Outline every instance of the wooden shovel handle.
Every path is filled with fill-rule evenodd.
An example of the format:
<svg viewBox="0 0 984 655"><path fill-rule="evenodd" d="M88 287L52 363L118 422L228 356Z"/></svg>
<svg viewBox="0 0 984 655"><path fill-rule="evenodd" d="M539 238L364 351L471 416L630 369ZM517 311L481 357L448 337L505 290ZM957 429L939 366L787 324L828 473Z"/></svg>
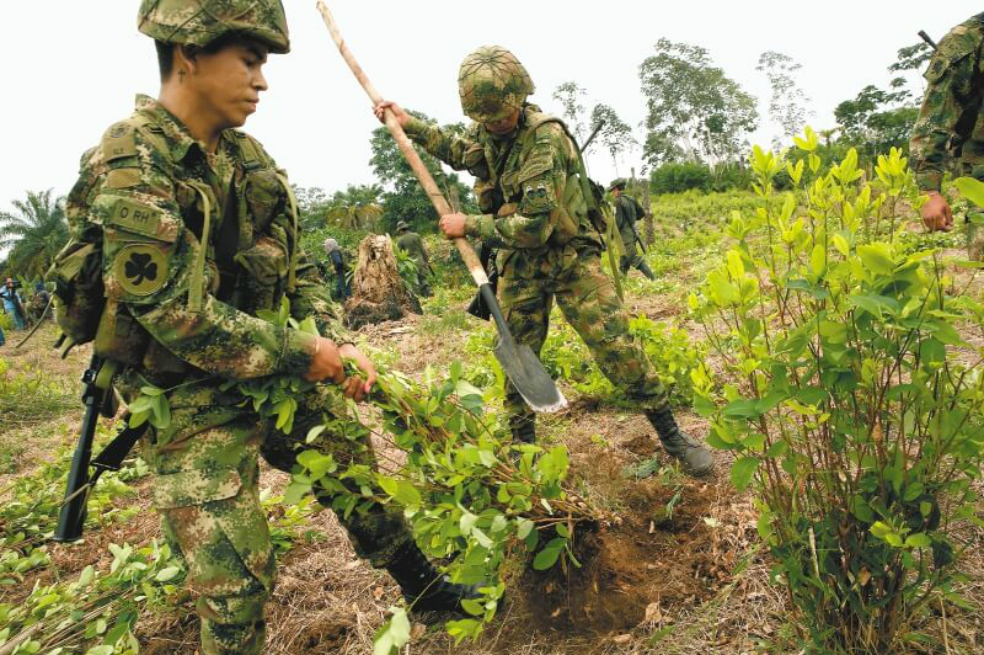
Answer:
<svg viewBox="0 0 984 655"><path fill-rule="evenodd" d="M388 109L385 112L385 124L431 201L439 216L454 213L451 207L441 192L392 111ZM323 1L319 0L317 6L340 53L357 79L372 101L374 107L383 100L382 96L378 93L353 55L342 37L332 15ZM452 239L474 280L479 286L490 283L476 253L464 238Z"/></svg>

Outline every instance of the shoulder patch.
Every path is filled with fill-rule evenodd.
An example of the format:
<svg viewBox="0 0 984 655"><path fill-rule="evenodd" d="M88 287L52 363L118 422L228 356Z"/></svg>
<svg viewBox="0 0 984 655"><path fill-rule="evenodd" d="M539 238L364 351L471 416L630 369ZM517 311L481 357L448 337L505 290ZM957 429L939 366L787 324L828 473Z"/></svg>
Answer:
<svg viewBox="0 0 984 655"><path fill-rule="evenodd" d="M117 253L113 266L114 275L122 290L127 294L138 297L151 295L163 287L168 277L168 259L160 246L147 243L134 243L125 246Z"/></svg>
<svg viewBox="0 0 984 655"><path fill-rule="evenodd" d="M516 180L520 183L530 180L552 170L554 163L554 159L551 145L538 142L534 146L532 151L527 159L523 164Z"/></svg>
<svg viewBox="0 0 984 655"><path fill-rule="evenodd" d="M158 239L160 238L160 225L163 211L159 208L149 204L139 203L123 197L119 197L114 200L108 219L109 224L134 233Z"/></svg>
<svg viewBox="0 0 984 655"><path fill-rule="evenodd" d="M519 209L523 215L530 216L550 211L557 205L557 201L552 180L540 180L528 182L523 185L523 195Z"/></svg>
<svg viewBox="0 0 984 655"><path fill-rule="evenodd" d="M108 172L106 180L106 187L113 189L122 189L134 187L139 185L141 181L141 172L139 168L133 167L127 167L113 169Z"/></svg>
<svg viewBox="0 0 984 655"><path fill-rule="evenodd" d="M104 135L101 146L104 160L108 162L119 158L135 156L137 152L134 126L125 120L111 126Z"/></svg>

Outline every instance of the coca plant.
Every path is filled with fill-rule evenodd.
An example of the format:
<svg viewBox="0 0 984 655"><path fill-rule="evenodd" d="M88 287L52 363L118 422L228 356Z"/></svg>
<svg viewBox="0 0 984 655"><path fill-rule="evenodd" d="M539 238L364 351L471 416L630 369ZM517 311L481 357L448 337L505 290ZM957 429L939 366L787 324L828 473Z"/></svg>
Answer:
<svg viewBox="0 0 984 655"><path fill-rule="evenodd" d="M981 350L964 339L982 331L984 308L951 275L953 268L940 251L909 252L899 237L907 227L897 212L919 204L905 158L896 150L880 158L871 183L865 180L853 150L841 162L826 166L816 154L817 136L809 129L790 158L756 148L749 158L761 204L752 214L735 213L728 231L735 245L689 301L721 366L713 375L706 366L693 373L697 411L712 421L711 445L735 453L731 479L740 490L752 486L759 515L758 530L774 556L773 580L784 585L801 619L803 640L821 652L882 653L920 636L916 626L920 609L941 596L956 600L961 526L981 522L974 514L976 497L971 484L979 477L984 433L984 379L980 376ZM781 171L787 171L794 189L778 193L772 182Z"/></svg>
<svg viewBox="0 0 984 655"><path fill-rule="evenodd" d="M461 602L467 616L445 625L457 642L478 638L495 615L505 591L500 572L510 553L526 559L535 570L579 565L574 550L582 530L592 531L611 519L574 490L569 478L569 453L563 445L548 447L513 443L506 432L484 408L484 393L467 381L462 365L455 361L446 377L428 369L418 382L396 371L382 370L364 411L342 397L339 387L320 385L321 418L309 427L305 440L309 445L325 432L363 444L370 437L388 446L375 452L383 466L372 467L364 457L351 460L297 443L297 463L284 498L289 504L298 502L319 487L334 492L333 509L345 515L375 503L396 504L409 520L418 543L430 556L451 559L444 571L453 582L478 585L482 597ZM317 385L295 377L275 376L232 384L260 415L275 421L275 427L290 435L299 406ZM403 647L411 637L406 607L397 607L375 636L374 653L386 655ZM263 319L318 334L314 320L292 321L286 301L278 312L260 312ZM164 397L149 387L143 397Z"/></svg>
<svg viewBox="0 0 984 655"><path fill-rule="evenodd" d="M397 505L409 520L419 545L432 556L451 559L444 571L453 582L479 585L480 598L461 601L467 617L445 624L456 642L478 638L496 614L505 590L500 571L511 553L527 559L535 571L579 565L574 550L580 534L610 522L611 517L575 491L569 475L569 453L563 445L548 447L514 443L484 407L486 394L468 382L462 365L455 361L446 377L427 370L420 382L395 371L381 370L374 390L364 411L342 396L339 386L313 384L295 376L274 376L225 384L242 395L242 403L267 419L290 441L298 409L317 388L320 413L303 440L293 444L298 461L283 497L288 504L301 503L320 487L334 493L333 510L346 516L376 503ZM411 639L407 608L400 606L374 636L374 654L385 655L398 651ZM131 407L134 422L149 421L159 429L170 422L170 411L164 390L147 385ZM327 430L336 439L346 439L364 445L371 436L389 447L375 452L383 466L370 466L367 445L343 449L339 459L326 450L306 447ZM318 335L314 319L292 320L286 299L277 312L261 311L260 318Z"/></svg>

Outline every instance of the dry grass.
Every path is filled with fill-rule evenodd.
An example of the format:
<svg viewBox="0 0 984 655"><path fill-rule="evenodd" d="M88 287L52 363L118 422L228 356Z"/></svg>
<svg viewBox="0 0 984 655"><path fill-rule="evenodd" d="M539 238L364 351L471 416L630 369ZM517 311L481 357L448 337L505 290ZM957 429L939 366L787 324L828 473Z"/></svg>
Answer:
<svg viewBox="0 0 984 655"><path fill-rule="evenodd" d="M478 643L455 648L438 623L427 626L418 616L408 653L431 654L465 652L475 655L509 654L524 655L663 653L692 654L796 653L793 622L783 589L769 583L769 562L759 546L750 494L736 494L728 481L729 455L716 452L718 474L705 482L678 478L683 490L672 522L659 526L647 519L665 504L672 488L626 480L621 469L646 456L657 446L643 417L585 399L577 399L568 413L543 421L543 437L568 446L579 484L598 502L623 516L621 526L601 545L611 569L565 579L530 578L514 570L506 606ZM317 653L360 654L371 652L373 635L399 598L399 590L389 577L358 559L332 512L322 511L311 517L310 526L325 536L314 544L298 543L279 565L279 582L268 608L267 653L279 655ZM395 351L400 370L418 374L428 365L441 368L464 356L465 331L421 335L418 316L403 321L365 328L363 334L371 344ZM45 576L69 578L87 563L107 563L106 544L111 542L145 543L160 536L155 517L144 511L136 519L89 534L86 545L74 549L52 546L56 566ZM141 616L138 635L147 653L196 653L198 623L187 597L172 611ZM935 609L918 629L932 636L933 646L913 652L980 653L984 615L949 606ZM41 431L54 437L31 443L19 458L19 474L26 474L57 443L74 441L75 409L47 422L10 432L9 437L22 442ZM82 351L63 361L45 350L49 336L37 339L22 353L1 352L13 365L37 365L68 383L75 383L88 358ZM958 591L984 608L984 530L966 530L964 568L971 578ZM629 296L629 311L658 320L669 320L683 312L683 298L643 294ZM264 469L262 485L282 490L286 475ZM684 412L679 419L686 428L703 433L702 419ZM148 508L146 481L134 501ZM681 270L688 289L697 273Z"/></svg>

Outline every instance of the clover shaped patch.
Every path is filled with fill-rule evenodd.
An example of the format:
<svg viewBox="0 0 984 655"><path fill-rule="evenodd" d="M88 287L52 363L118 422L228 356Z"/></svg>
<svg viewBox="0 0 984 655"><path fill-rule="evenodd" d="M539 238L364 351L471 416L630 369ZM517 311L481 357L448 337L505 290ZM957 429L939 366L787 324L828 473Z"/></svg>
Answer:
<svg viewBox="0 0 984 655"><path fill-rule="evenodd" d="M156 245L144 243L135 243L123 247L115 258L114 271L116 279L123 291L130 295L137 296L147 296L159 290L164 284L167 278L168 261L163 251Z"/></svg>

